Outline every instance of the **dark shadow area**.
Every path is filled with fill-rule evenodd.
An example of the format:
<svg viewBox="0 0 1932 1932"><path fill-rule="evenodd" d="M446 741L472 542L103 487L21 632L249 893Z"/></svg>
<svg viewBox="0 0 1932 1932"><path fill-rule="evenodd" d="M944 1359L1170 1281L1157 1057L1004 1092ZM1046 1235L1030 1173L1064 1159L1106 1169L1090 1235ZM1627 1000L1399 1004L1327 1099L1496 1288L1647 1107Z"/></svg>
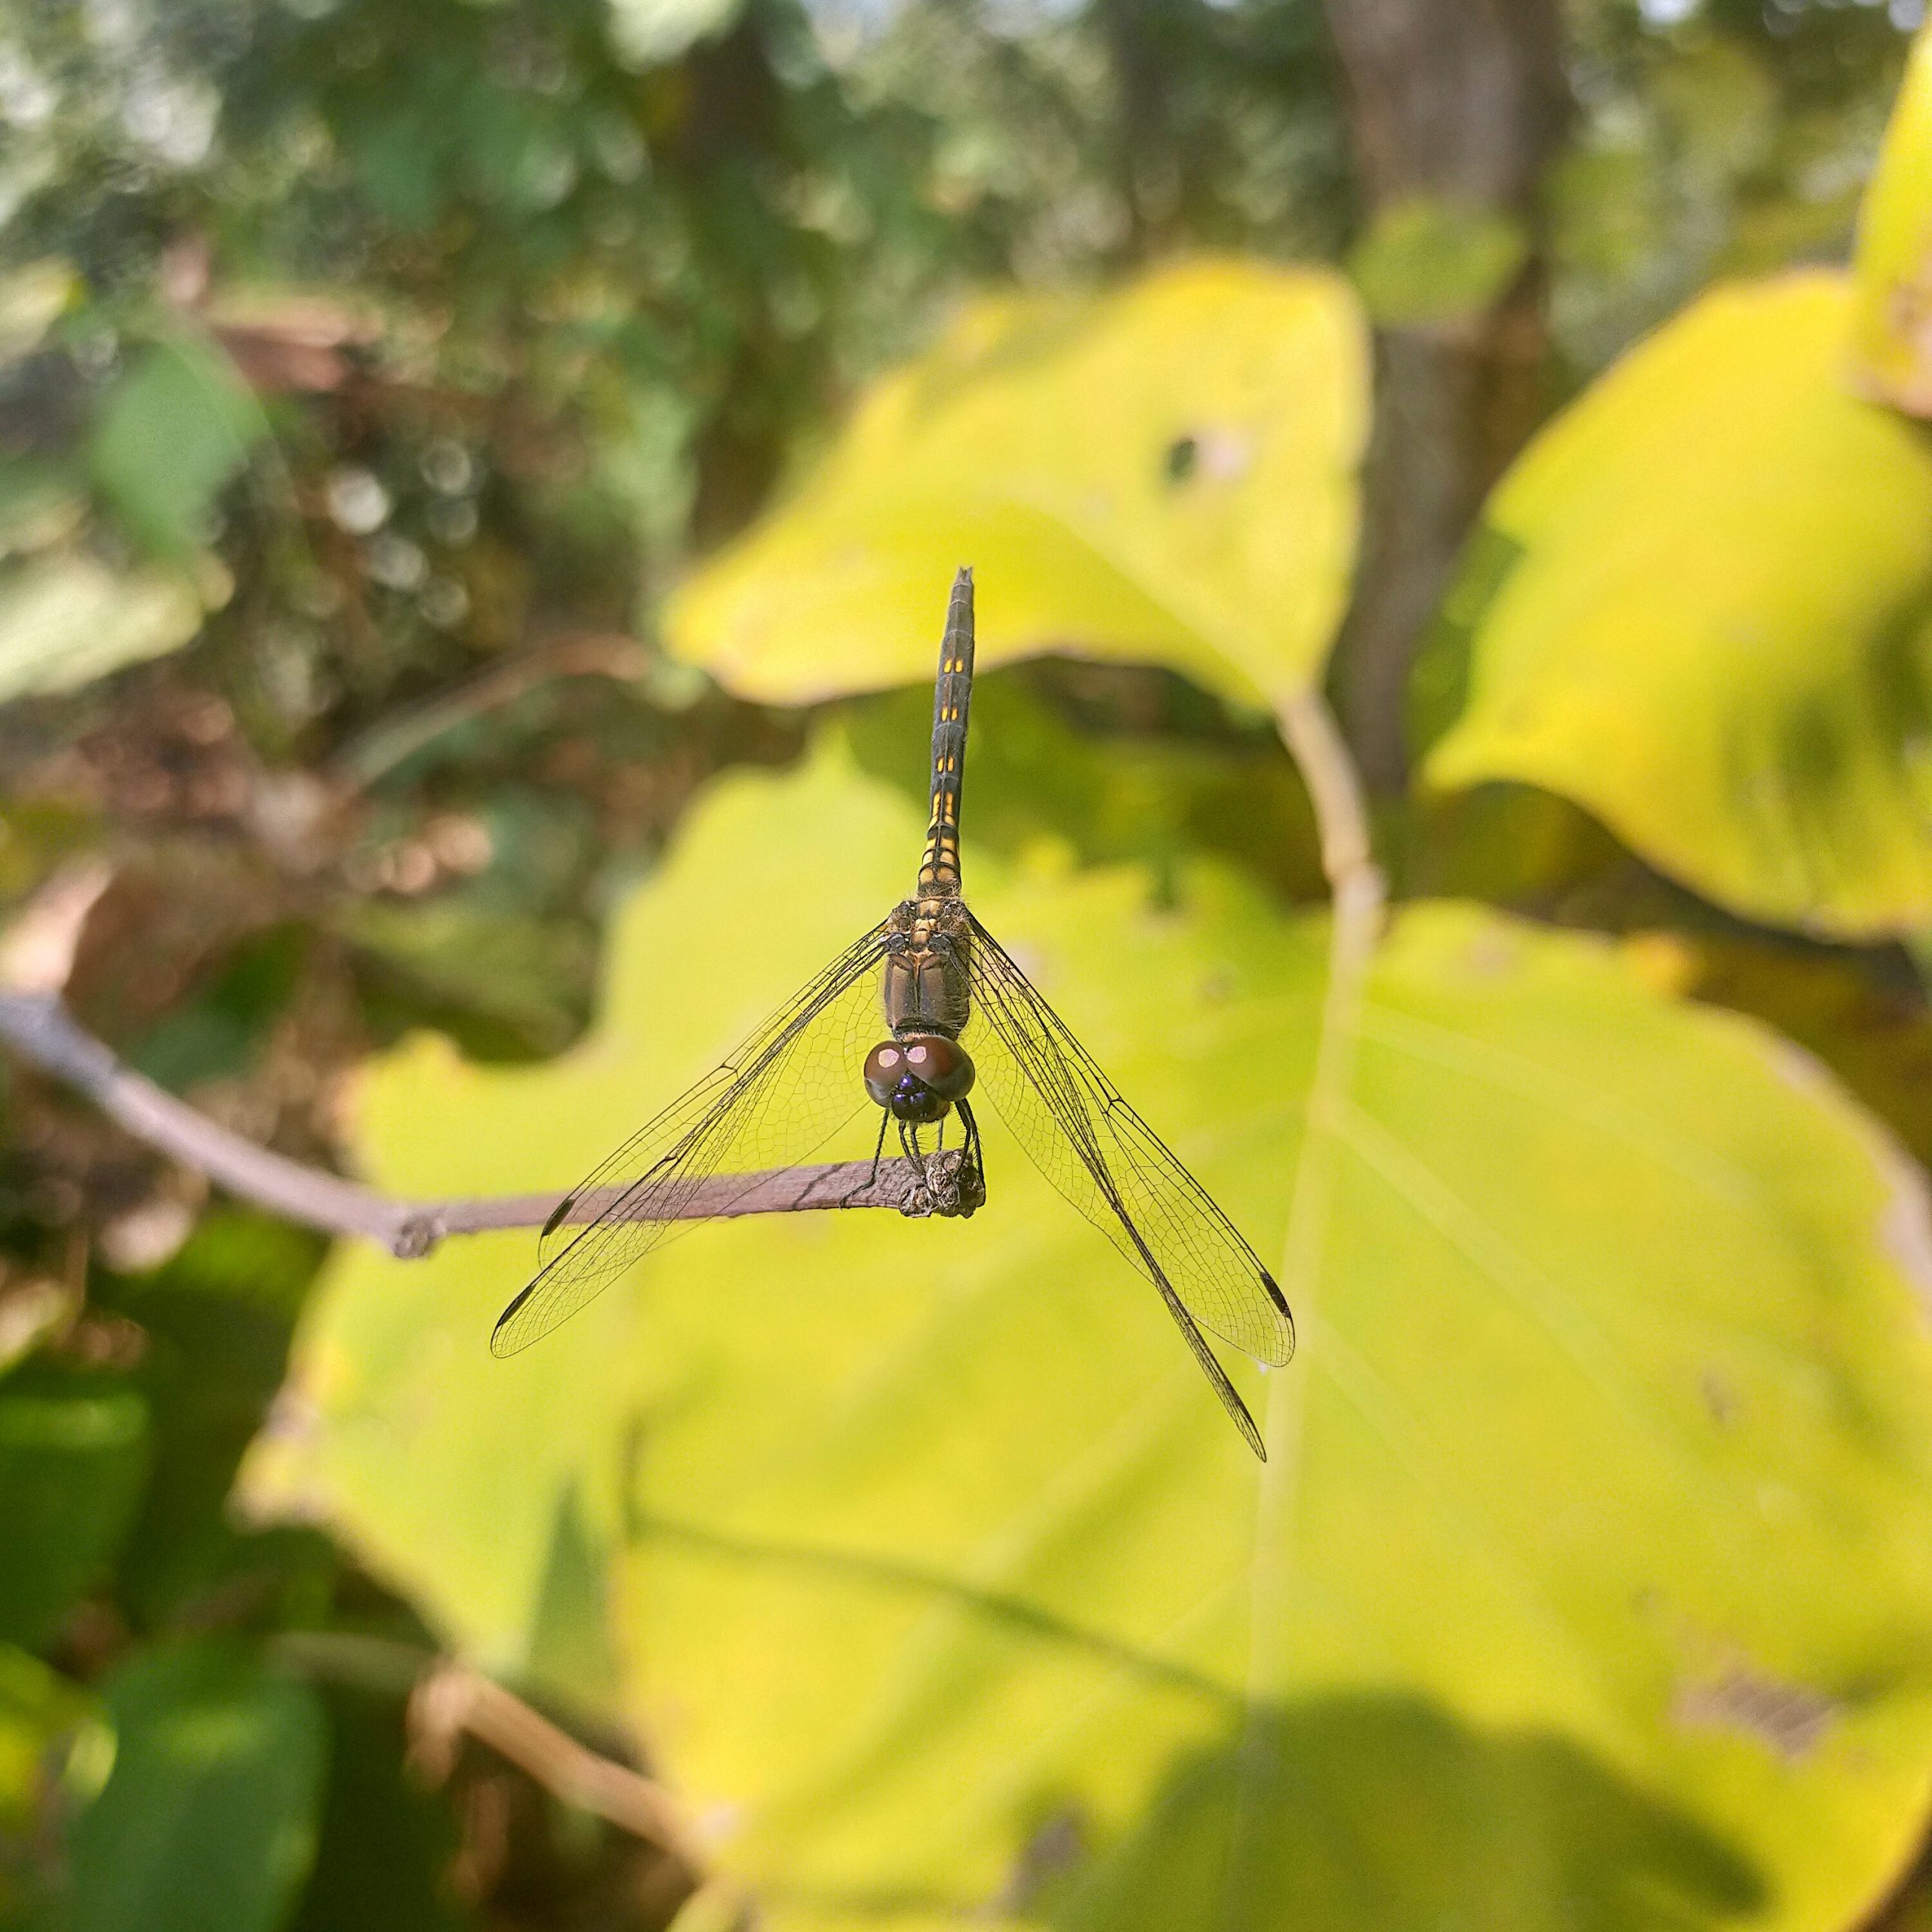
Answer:
<svg viewBox="0 0 1932 1932"><path fill-rule="evenodd" d="M1140 865L1149 872L1157 898L1172 899L1185 868L1206 854L1234 867L1287 903L1309 903L1324 896L1318 846L1306 790L1271 720L1241 715L1171 669L1145 665L1084 663L1051 655L983 672L974 681L969 811L973 848L1013 857L1041 838L1066 844L1084 866ZM847 703L838 712L860 766L925 808L928 777L921 760L930 694L911 687Z"/></svg>
<svg viewBox="0 0 1932 1932"><path fill-rule="evenodd" d="M1752 1866L1707 1829L1558 1737L1540 1732L1480 1733L1420 1700L1364 1695L1318 1698L1268 1716L1223 1746L1179 1758L1140 1820L1112 1842L1098 1845L1077 1801L1041 1801L998 1894L977 1900L917 1887L882 1886L875 1890L786 1890L786 1901L860 1921L917 1909L996 1923L1014 1914L1069 1932L1694 1932L1761 1909L1767 1892Z"/></svg>
<svg viewBox="0 0 1932 1932"><path fill-rule="evenodd" d="M1317 1932L1614 1932L1706 1927L1761 1907L1767 1894L1754 1867L1705 1827L1556 1735L1534 1731L1479 1732L1418 1699L1336 1695L1264 1715L1228 1745L1180 1760L1137 1826L1043 1886L1034 1908L1067 1932L1174 1932L1192 1925Z"/></svg>
<svg viewBox="0 0 1932 1932"><path fill-rule="evenodd" d="M610 1597L612 1552L589 1521L577 1483L574 1478L563 1487L556 1498L544 1575L532 1623L528 1659L528 1672L535 1684L564 1698L580 1711L591 1712L615 1706L620 1697L623 1674L612 1629Z"/></svg>

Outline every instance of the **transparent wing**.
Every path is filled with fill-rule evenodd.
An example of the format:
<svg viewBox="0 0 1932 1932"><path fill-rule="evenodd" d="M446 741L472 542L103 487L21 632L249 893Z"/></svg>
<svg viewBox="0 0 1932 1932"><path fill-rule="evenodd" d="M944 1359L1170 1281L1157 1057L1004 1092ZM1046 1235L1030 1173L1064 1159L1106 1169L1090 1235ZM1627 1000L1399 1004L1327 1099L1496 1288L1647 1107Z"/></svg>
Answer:
<svg viewBox="0 0 1932 1932"><path fill-rule="evenodd" d="M974 918L969 970L979 1028L968 1038L980 1079L1000 1115L1048 1181L1152 1281L1232 1416L1258 1454L1262 1448L1254 1423L1199 1333L1202 1327L1261 1361L1278 1366L1289 1361L1295 1346L1293 1321L1281 1291L1259 1257L1210 1196L1137 1113L998 942Z"/></svg>
<svg viewBox="0 0 1932 1932"><path fill-rule="evenodd" d="M528 1346L583 1307L617 1276L669 1235L706 1217L691 1211L700 1189L706 1194L705 1214L719 1214L737 1197L716 1186L718 1177L744 1174L747 1190L758 1171L795 1164L808 1158L868 1103L860 1074L865 1054L884 1029L880 972L887 927L882 922L842 953L712 1071L610 1155L560 1203L540 1241L540 1272L506 1307L491 1338L493 1352L507 1356ZM580 1226L564 1221L573 1204L593 1191L609 1196L595 1218Z"/></svg>

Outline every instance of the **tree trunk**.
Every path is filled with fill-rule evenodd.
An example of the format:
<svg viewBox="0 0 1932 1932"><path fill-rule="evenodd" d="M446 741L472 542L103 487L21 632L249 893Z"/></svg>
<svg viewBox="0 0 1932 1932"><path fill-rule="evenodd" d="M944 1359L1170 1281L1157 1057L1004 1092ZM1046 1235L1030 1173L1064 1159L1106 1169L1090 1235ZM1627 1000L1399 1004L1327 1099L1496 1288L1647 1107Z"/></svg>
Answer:
<svg viewBox="0 0 1932 1932"><path fill-rule="evenodd" d="M1377 417L1367 473L1364 537L1356 595L1337 655L1336 688L1351 741L1371 787L1384 795L1399 790L1407 779L1404 697L1415 654L1486 491L1540 417L1546 332L1536 198L1540 174L1561 140L1568 108L1555 0L1324 0L1347 87L1350 132L1372 210L1417 197L1507 214L1523 226L1531 251L1515 281L1487 311L1447 328L1382 327L1377 332Z"/></svg>

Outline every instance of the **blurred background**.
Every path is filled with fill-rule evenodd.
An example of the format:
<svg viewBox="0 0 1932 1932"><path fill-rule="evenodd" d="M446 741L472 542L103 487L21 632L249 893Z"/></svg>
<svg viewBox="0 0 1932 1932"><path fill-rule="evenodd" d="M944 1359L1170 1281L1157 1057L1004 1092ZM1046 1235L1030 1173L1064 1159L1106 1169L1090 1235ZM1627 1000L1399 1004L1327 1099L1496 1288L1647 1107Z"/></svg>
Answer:
<svg viewBox="0 0 1932 1932"><path fill-rule="evenodd" d="M1932 70L1904 0L19 0L0 17L0 1926L134 1932L1060 1924L1351 1928L1931 1926L1932 1296ZM1241 1380L1271 1447L1254 1466L1141 1284L993 1137L991 1205L970 1225L811 1215L693 1235L528 1358L493 1362L488 1324L533 1263L528 1234L454 1241L411 1263L223 1189L182 1146L111 1124L48 1043L51 1011L230 1134L409 1198L561 1189L910 888L922 827L931 666L954 565L978 568L983 644L964 821L973 903L1278 1268L1302 1323L1296 1364Z"/></svg>

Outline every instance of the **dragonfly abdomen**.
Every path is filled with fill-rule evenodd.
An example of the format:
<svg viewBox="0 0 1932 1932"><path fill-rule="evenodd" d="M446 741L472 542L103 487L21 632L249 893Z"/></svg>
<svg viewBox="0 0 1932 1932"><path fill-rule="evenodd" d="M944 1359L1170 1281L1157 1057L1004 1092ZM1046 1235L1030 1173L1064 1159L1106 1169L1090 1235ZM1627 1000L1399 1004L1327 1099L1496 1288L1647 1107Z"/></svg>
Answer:
<svg viewBox="0 0 1932 1932"><path fill-rule="evenodd" d="M931 809L927 844L918 877L918 896L956 894L960 887L958 828L974 647L974 583L971 568L961 568L953 584L941 648L936 687L931 764Z"/></svg>

